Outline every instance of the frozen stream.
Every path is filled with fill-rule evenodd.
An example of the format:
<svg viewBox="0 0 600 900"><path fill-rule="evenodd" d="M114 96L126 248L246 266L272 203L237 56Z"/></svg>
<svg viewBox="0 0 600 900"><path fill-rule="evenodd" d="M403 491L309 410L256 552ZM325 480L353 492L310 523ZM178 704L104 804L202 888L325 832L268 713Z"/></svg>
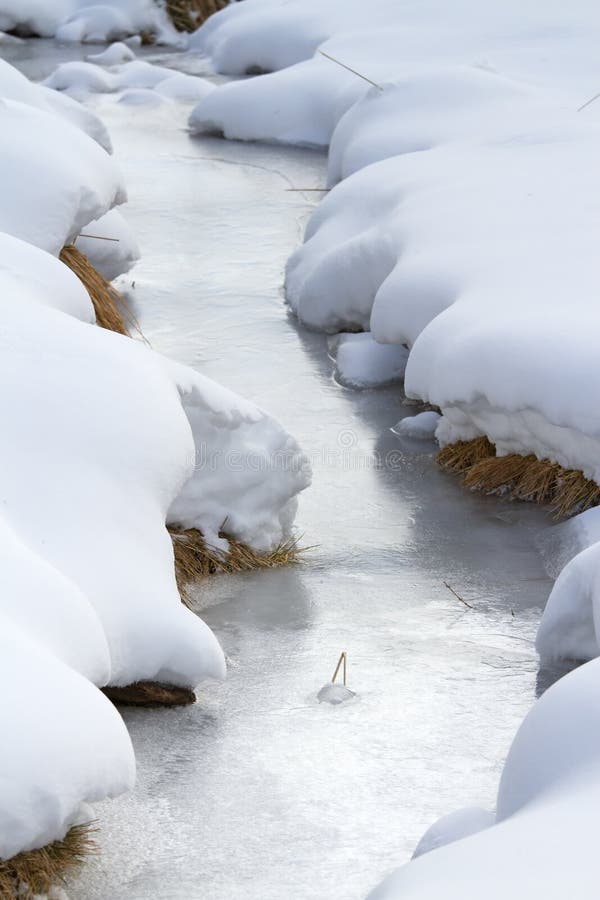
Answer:
<svg viewBox="0 0 600 900"><path fill-rule="evenodd" d="M470 495L433 466L434 445L400 443L388 428L412 411L397 388L365 393L348 392L333 381L324 337L299 330L287 313L281 297L282 271L316 195L286 190L323 184L324 156L310 152L190 138L185 129L187 107L125 107L109 96L97 105L109 126L131 192L126 214L140 240L144 257L126 281L144 332L154 346L252 398L282 420L314 460L314 485L302 498L298 523L306 545L316 545L301 566L246 577L217 577L199 588L198 606L223 643L229 659L228 683L204 687L196 707L175 711L124 711L137 753L139 776L135 794L98 807L100 854L69 889L75 900L359 900L385 873L407 859L424 829L437 817L465 804L493 805L500 765L516 728L536 695L537 662L532 639L550 586L534 546L535 533L549 521L541 511ZM68 53L44 41L0 50L33 77L47 72ZM337 709L315 701L343 648L349 652L349 685L359 694L356 700ZM468 609L443 585L445 580L473 605Z"/></svg>

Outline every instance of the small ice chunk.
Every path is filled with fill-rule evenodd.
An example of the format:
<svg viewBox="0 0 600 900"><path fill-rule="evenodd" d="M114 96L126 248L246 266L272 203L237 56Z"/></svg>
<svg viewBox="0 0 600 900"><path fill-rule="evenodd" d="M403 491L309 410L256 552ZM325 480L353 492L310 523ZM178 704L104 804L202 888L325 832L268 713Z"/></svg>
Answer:
<svg viewBox="0 0 600 900"><path fill-rule="evenodd" d="M328 683L320 689L317 696L318 701L328 703L332 705L338 705L351 699L357 695L343 684Z"/></svg>
<svg viewBox="0 0 600 900"><path fill-rule="evenodd" d="M399 435L416 439L433 439L437 426L441 418L440 414L434 411L425 411L414 416L406 417L396 424L392 430Z"/></svg>

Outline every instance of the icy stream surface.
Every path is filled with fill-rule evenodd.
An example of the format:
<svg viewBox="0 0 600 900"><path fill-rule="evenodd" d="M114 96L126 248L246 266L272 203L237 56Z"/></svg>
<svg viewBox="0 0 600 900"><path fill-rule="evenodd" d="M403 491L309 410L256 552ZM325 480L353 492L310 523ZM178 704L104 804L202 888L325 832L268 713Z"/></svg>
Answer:
<svg viewBox="0 0 600 900"><path fill-rule="evenodd" d="M157 348L251 397L281 419L313 458L314 485L302 498L298 524L312 550L298 567L249 576L215 578L198 589L199 610L221 639L229 660L229 681L202 688L197 706L179 711L124 711L138 758L138 786L134 794L97 807L101 853L69 887L72 900L358 900L391 869L407 860L423 830L439 816L466 804L493 805L500 766L516 728L535 698L538 666L532 640L550 586L533 543L537 532L550 522L542 511L471 495L433 466L434 445L399 440L389 428L416 408L404 405L399 388L357 394L334 383L325 337L296 328L282 301L282 272L317 194L287 190L322 186L325 157L313 152L190 138L185 129L188 106L126 107L109 95L94 104L108 124L131 194L125 213L140 241L144 258L124 281L146 337ZM95 51L57 48L45 41L0 50L33 78L47 74L58 61ZM349 652L349 686L358 696L339 707L319 703L315 695L330 678L341 650ZM169 56L169 64L190 69L191 58ZM443 583L448 582L473 608L462 604Z"/></svg>

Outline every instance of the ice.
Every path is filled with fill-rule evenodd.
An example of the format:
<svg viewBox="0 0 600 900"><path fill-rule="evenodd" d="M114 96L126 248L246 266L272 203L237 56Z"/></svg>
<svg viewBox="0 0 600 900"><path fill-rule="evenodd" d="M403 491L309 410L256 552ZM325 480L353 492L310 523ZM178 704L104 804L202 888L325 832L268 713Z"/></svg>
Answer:
<svg viewBox="0 0 600 900"><path fill-rule="evenodd" d="M511 747L503 770L498 793L497 824L491 826L483 816L480 823L484 830L421 857L393 874L369 896L369 900L407 900L439 897L440 884L447 898L480 897L483 890L487 897L527 896L560 897L572 892L579 897L594 897L594 871L590 863L594 858L594 817L600 791L600 771L597 755L597 744L600 721L596 699L600 661L595 661L564 677L546 692L525 719Z"/></svg>

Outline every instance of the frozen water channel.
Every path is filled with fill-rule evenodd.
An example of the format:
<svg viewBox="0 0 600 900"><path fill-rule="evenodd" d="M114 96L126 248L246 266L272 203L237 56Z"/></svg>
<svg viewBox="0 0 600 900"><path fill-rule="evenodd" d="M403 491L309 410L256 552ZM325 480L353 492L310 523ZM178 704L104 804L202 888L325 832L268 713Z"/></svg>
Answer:
<svg viewBox="0 0 600 900"><path fill-rule="evenodd" d="M534 546L535 534L549 522L541 511L473 496L433 466L433 444L400 442L389 427L415 409L405 405L399 388L354 394L334 382L325 338L299 329L286 312L281 293L283 262L297 243L316 194L287 190L323 185L324 157L312 152L191 138L185 131L187 107L123 107L111 96L98 100L131 192L126 214L140 240L143 258L125 282L144 332L154 346L249 396L281 419L313 459L314 486L302 497L298 523L305 544L314 546L301 566L257 575L215 578L198 588L198 609L220 637L229 659L229 681L203 687L196 707L174 711L123 711L136 749L139 775L135 793L97 808L101 854L69 888L73 900L359 900L385 873L407 859L424 829L437 817L465 804L493 805L500 766L518 723L534 701L538 676L533 637L550 586ZM39 77L75 51L34 42L0 51L29 74ZM349 652L349 683L357 699L338 707L317 703L316 694L330 677L341 650ZM473 606L467 609L444 585L445 581ZM190 68L190 59L170 57L170 64Z"/></svg>

